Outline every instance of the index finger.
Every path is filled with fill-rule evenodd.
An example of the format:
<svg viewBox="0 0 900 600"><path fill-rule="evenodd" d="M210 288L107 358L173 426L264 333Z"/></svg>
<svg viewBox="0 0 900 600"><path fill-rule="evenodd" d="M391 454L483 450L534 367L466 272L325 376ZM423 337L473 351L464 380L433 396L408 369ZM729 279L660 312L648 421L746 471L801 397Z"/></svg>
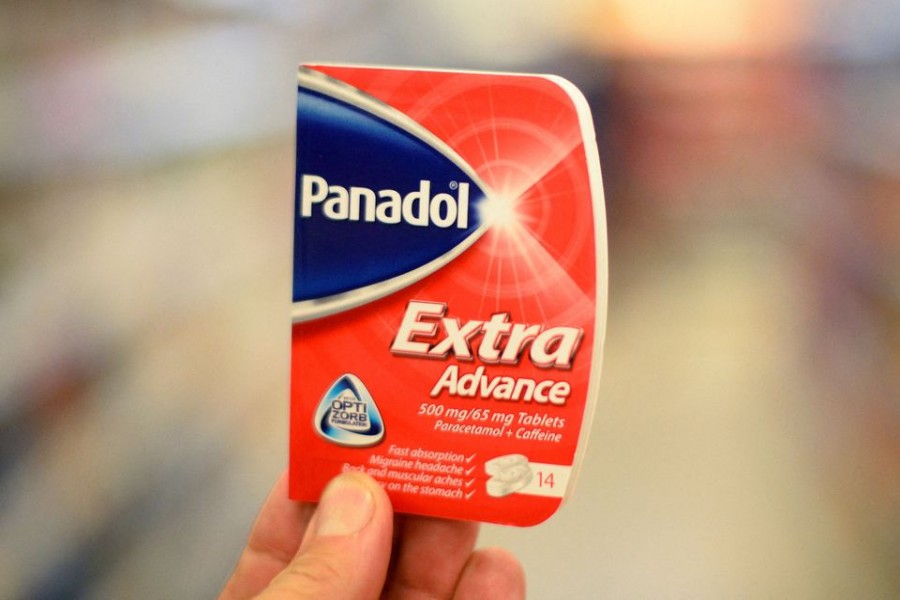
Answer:
<svg viewBox="0 0 900 600"><path fill-rule="evenodd" d="M456 521L420 516L403 516L395 556L396 562L386 587L385 598L392 600L402 600L451 598L461 574L474 548L480 526L475 522Z"/></svg>
<svg viewBox="0 0 900 600"><path fill-rule="evenodd" d="M315 508L315 504L295 502L288 498L287 474L286 470L279 478L267 497L253 526L246 547L240 557L233 573L220 596L220 600L236 600L254 597L265 589L274 576L283 570L297 552Z"/></svg>

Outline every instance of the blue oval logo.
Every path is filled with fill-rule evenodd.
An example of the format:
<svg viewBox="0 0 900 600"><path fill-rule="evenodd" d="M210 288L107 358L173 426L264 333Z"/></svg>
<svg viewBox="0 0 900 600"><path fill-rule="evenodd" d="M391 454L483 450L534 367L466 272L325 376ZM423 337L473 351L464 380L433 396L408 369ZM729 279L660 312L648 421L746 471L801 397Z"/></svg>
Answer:
<svg viewBox="0 0 900 600"><path fill-rule="evenodd" d="M451 148L404 114L354 88L313 71L302 71L298 90L296 151L297 155L293 294L295 322L313 319L352 308L397 291L439 269L468 248L483 232L478 209L487 192L474 171Z"/></svg>

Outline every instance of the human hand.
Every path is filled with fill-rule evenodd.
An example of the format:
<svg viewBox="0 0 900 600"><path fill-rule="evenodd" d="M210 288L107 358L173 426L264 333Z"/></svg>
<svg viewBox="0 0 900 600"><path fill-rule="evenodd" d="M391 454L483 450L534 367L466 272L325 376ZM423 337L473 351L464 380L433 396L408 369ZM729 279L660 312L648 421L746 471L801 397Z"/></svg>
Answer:
<svg viewBox="0 0 900 600"><path fill-rule="evenodd" d="M511 600L525 598L524 572L518 560L506 551L495 548L473 550L478 532L476 523L394 514L388 497L380 485L367 475L351 473L338 476L327 485L317 506L288 500L286 474L281 477L265 501L235 570L220 596L220 600L242 600L248 598L263 600L362 600L382 598L391 600L440 599L456 600L485 599Z"/></svg>

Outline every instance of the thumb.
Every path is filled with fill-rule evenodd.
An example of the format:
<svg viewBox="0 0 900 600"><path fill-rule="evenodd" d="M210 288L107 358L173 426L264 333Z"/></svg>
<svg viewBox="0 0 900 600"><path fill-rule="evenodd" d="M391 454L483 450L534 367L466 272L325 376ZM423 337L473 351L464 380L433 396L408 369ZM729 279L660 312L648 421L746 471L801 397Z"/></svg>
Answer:
<svg viewBox="0 0 900 600"><path fill-rule="evenodd" d="M389 499L383 489L369 476L357 472L339 475L326 486L297 554L284 570L274 578L268 588L259 596L260 600L302 600L309 599L359 600L379 598L386 577L392 542L393 514Z"/></svg>

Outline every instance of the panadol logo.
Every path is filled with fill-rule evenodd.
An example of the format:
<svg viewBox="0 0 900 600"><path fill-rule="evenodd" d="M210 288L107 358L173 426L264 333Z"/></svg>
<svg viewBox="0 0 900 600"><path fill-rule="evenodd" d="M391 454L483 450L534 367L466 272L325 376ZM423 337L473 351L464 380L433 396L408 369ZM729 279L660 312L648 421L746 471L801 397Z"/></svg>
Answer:
<svg viewBox="0 0 900 600"><path fill-rule="evenodd" d="M303 174L300 183L299 214L300 218L311 218L320 214L331 221L359 221L392 225L405 223L411 226L467 229L469 225L469 183L452 181L447 186L450 192L440 192L432 194L432 182L421 178L417 188L409 191L401 191L393 189L375 189L363 186L344 186L331 184L322 176L311 174Z"/></svg>
<svg viewBox="0 0 900 600"><path fill-rule="evenodd" d="M296 151L297 155L294 232L293 318L298 322L326 317L380 299L438 272L460 256L484 234L488 227L482 208L490 192L477 173L450 145L408 115L340 81L309 71L301 71L298 88Z"/></svg>

